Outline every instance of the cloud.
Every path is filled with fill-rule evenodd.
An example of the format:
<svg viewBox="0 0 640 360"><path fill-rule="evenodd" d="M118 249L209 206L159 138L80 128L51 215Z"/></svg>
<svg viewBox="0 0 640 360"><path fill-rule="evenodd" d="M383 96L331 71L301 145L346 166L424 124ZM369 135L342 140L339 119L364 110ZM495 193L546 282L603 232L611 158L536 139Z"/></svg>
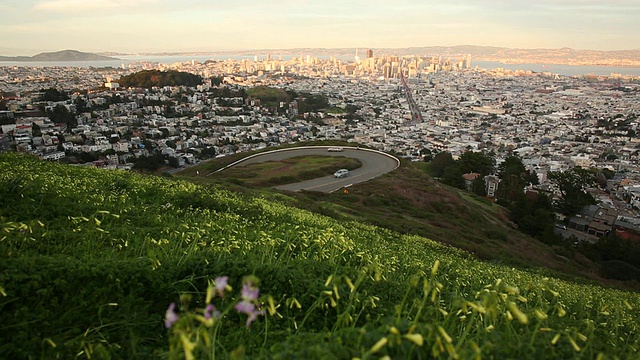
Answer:
<svg viewBox="0 0 640 360"><path fill-rule="evenodd" d="M116 9L141 5L145 5L154 2L154 0L46 0L36 3L32 8L33 10L40 11L69 12L78 12Z"/></svg>

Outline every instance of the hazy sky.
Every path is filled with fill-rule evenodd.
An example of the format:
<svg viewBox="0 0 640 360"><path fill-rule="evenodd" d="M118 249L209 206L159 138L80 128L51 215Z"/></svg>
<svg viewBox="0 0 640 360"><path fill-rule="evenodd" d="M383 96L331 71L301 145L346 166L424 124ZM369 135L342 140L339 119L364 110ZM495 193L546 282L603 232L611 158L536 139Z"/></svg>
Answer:
<svg viewBox="0 0 640 360"><path fill-rule="evenodd" d="M32 55L39 52L72 49L93 52L215 51L312 47L327 48L351 47L366 48L448 45L486 45L522 48L554 48L567 47L599 50L640 49L640 0L351 0L0 0L0 55Z"/></svg>

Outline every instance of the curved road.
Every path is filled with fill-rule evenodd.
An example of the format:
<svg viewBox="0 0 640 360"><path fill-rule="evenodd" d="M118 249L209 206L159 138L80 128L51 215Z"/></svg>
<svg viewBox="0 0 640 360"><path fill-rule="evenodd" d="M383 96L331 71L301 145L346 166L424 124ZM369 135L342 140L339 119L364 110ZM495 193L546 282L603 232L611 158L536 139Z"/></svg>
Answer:
<svg viewBox="0 0 640 360"><path fill-rule="evenodd" d="M333 156L341 156L355 158L361 161L362 167L349 172L348 176L344 178L335 178L332 174L327 176L297 183L278 186L276 188L282 190L297 191L304 190L326 192L331 192L350 185L366 181L396 169L399 165L399 160L392 156L377 151L347 147L343 147L343 152L328 152L328 146L320 146L316 147L310 147L294 148L259 154L229 165L228 167L270 161L280 161L287 158L298 156L318 155Z"/></svg>

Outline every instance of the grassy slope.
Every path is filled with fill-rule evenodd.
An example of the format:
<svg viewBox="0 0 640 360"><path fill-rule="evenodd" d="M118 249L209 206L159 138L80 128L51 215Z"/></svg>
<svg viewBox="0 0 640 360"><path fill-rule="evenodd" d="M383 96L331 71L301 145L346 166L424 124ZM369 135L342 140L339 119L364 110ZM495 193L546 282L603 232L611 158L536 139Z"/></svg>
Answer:
<svg viewBox="0 0 640 360"><path fill-rule="evenodd" d="M272 161L246 165L238 164L240 165L225 170L224 173L215 173L210 175L210 179L230 178L237 179L247 186L273 186L298 182L317 178L333 174L337 169L345 168L349 170L353 170L362 166L361 162L357 159L344 157L320 156L306 156L289 158L278 162Z"/></svg>
<svg viewBox="0 0 640 360"><path fill-rule="evenodd" d="M259 320L247 331L242 316L231 313L223 320L218 339L227 351L242 346L250 357L310 358L331 357L345 358L389 355L401 358L471 357L480 352L489 358L566 358L580 355L591 359L600 353L627 358L637 356L639 295L572 283L505 266L478 261L468 254L421 237L403 235L356 222L340 221L278 204L292 199L269 192L268 199L243 196L224 190L156 177L58 165L11 153L0 156L0 266L0 284L5 294L0 297L0 352L11 358L40 357L72 357L81 352L92 354L94 358L162 358L167 356L167 331L162 328L162 317L168 303L177 301L179 294L190 293L200 300L210 278L227 274L234 289L239 289L242 276L252 273L262 279L261 291L276 298L282 316ZM292 298L300 302L302 309L290 308ZM234 299L230 296L217 303L221 307ZM405 334L421 334L424 344L416 338ZM346 276L357 285L351 291ZM390 342L377 349L380 339ZM437 261L440 269L431 270Z"/></svg>
<svg viewBox="0 0 640 360"><path fill-rule="evenodd" d="M548 246L518 231L503 208L473 194L461 191L439 183L411 164L405 164L393 172L371 181L353 186L347 196L338 192L330 195L320 194L290 194L300 200L296 205L312 211L342 219L350 219L368 223L402 233L420 235L442 243L452 245L472 253L481 259L486 259L522 267L538 268L543 267L563 273L602 281L593 270L593 264L583 259L579 262L559 256Z"/></svg>
<svg viewBox="0 0 640 360"><path fill-rule="evenodd" d="M555 253L552 248L518 231L503 208L475 195L436 182L415 164L405 162L399 169L382 177L351 187L348 195L338 192L332 194L312 193L290 193L291 198L285 200L287 204L345 221L357 221L375 225L405 234L421 235L441 243L452 245L472 253L479 258L521 267L550 269L570 277L577 276L617 286L634 286L600 278L593 263L584 258L568 259ZM235 178L235 174L223 172L204 179L193 177L197 168L202 173L207 173L228 163L228 158L202 164L198 167L187 169L180 173L181 177L196 182L222 184L228 187L234 186L221 180ZM234 188L241 191L251 190Z"/></svg>

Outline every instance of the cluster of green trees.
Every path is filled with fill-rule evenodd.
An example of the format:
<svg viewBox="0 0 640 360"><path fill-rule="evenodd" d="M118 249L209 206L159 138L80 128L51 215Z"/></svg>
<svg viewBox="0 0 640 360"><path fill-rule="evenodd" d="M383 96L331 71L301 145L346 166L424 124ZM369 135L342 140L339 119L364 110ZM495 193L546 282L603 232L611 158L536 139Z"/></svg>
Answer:
<svg viewBox="0 0 640 360"><path fill-rule="evenodd" d="M57 123L62 123L66 124L68 133L72 128L77 127L78 124L75 113L71 112L66 106L59 104L52 109L47 110L47 115L52 122Z"/></svg>
<svg viewBox="0 0 640 360"><path fill-rule="evenodd" d="M217 98L230 98L239 97L246 98L246 92L244 88L230 88L229 86L225 86L220 88L214 88L209 90L210 95L209 96L210 99Z"/></svg>
<svg viewBox="0 0 640 360"><path fill-rule="evenodd" d="M68 95L66 93L55 88L50 88L46 89L41 89L40 92L42 92L44 101L50 101L54 102L65 101L69 99Z"/></svg>
<svg viewBox="0 0 640 360"><path fill-rule="evenodd" d="M148 156L141 156L137 158L134 162L133 169L143 171L147 171L152 172L157 170L165 166L166 166L165 160L165 156L158 152L156 152Z"/></svg>
<svg viewBox="0 0 640 360"><path fill-rule="evenodd" d="M596 243L583 242L579 242L575 250L602 266L602 275L606 277L621 280L633 280L640 281L640 243L629 239L623 239L614 234L600 239Z"/></svg>
<svg viewBox="0 0 640 360"><path fill-rule="evenodd" d="M454 160L452 154L448 152L441 152L435 155L431 161L429 169L432 176L439 178L446 184L465 190L466 184L462 174L471 173L478 173L481 175L472 183L472 190L479 195L485 195L484 184L484 177L494 173L496 161L492 153L466 151L456 160Z"/></svg>
<svg viewBox="0 0 640 360"><path fill-rule="evenodd" d="M328 98L324 95L320 94L303 94L298 97L297 101L298 105L298 111L300 114L308 112L316 112L320 110L328 108L329 106Z"/></svg>
<svg viewBox="0 0 640 360"><path fill-rule="evenodd" d="M573 215L585 206L591 204L595 204L595 199L585 190L593 185L601 172L576 168L562 172L548 172L549 181L561 192L561 198L552 203L548 195L543 192L532 193L527 196L524 191L526 185L538 185L538 178L536 174L526 170L521 158L514 154L510 155L496 167L494 153L469 151L464 153L455 161L449 152L442 152L433 156L429 168L430 174L445 183L463 189L467 186L462 174L471 173L481 174L471 184L470 190L481 196L486 196L485 176L493 174L497 175L500 181L496 194L496 202L508 208L512 221L516 223L521 231L546 243L559 243L561 238L553 232L556 222L555 211L559 212L569 216Z"/></svg>
<svg viewBox="0 0 640 360"><path fill-rule="evenodd" d="M466 152L455 161L450 153L442 152L433 156L429 169L432 176L439 177L444 183L461 188L466 188L462 174L473 172L481 174L472 184L470 190L481 196L485 195L484 175L495 174L500 178L496 199L497 203L508 209L512 221L518 226L519 230L545 243L562 247L568 256L580 253L601 266L602 276L620 280L640 280L640 244L631 240L625 240L618 237L613 233L593 243L585 242L578 242L573 239L566 240L553 230L557 223L556 213L560 213L569 218L577 213L586 206L597 203L587 189L598 185L605 188L606 181L614 176L614 172L604 169L585 169L577 167L566 171L548 171L548 178L551 184L559 192L560 197L552 201L549 194L541 191L525 194L524 189L527 185L538 184L538 179L535 173L527 171L520 157L511 154L496 168L493 154L480 152Z"/></svg>
<svg viewBox="0 0 640 360"><path fill-rule="evenodd" d="M185 86L194 87L202 84L202 77L186 72L182 72L174 70L165 71L153 70L144 70L139 72L121 77L118 81L119 84L124 87L134 87L145 88L171 86Z"/></svg>
<svg viewBox="0 0 640 360"><path fill-rule="evenodd" d="M246 92L246 97L251 98L259 99L262 104L266 105L277 106L281 102L287 102L291 101L292 97L288 93L283 90L275 88L264 86L259 86L248 89Z"/></svg>

